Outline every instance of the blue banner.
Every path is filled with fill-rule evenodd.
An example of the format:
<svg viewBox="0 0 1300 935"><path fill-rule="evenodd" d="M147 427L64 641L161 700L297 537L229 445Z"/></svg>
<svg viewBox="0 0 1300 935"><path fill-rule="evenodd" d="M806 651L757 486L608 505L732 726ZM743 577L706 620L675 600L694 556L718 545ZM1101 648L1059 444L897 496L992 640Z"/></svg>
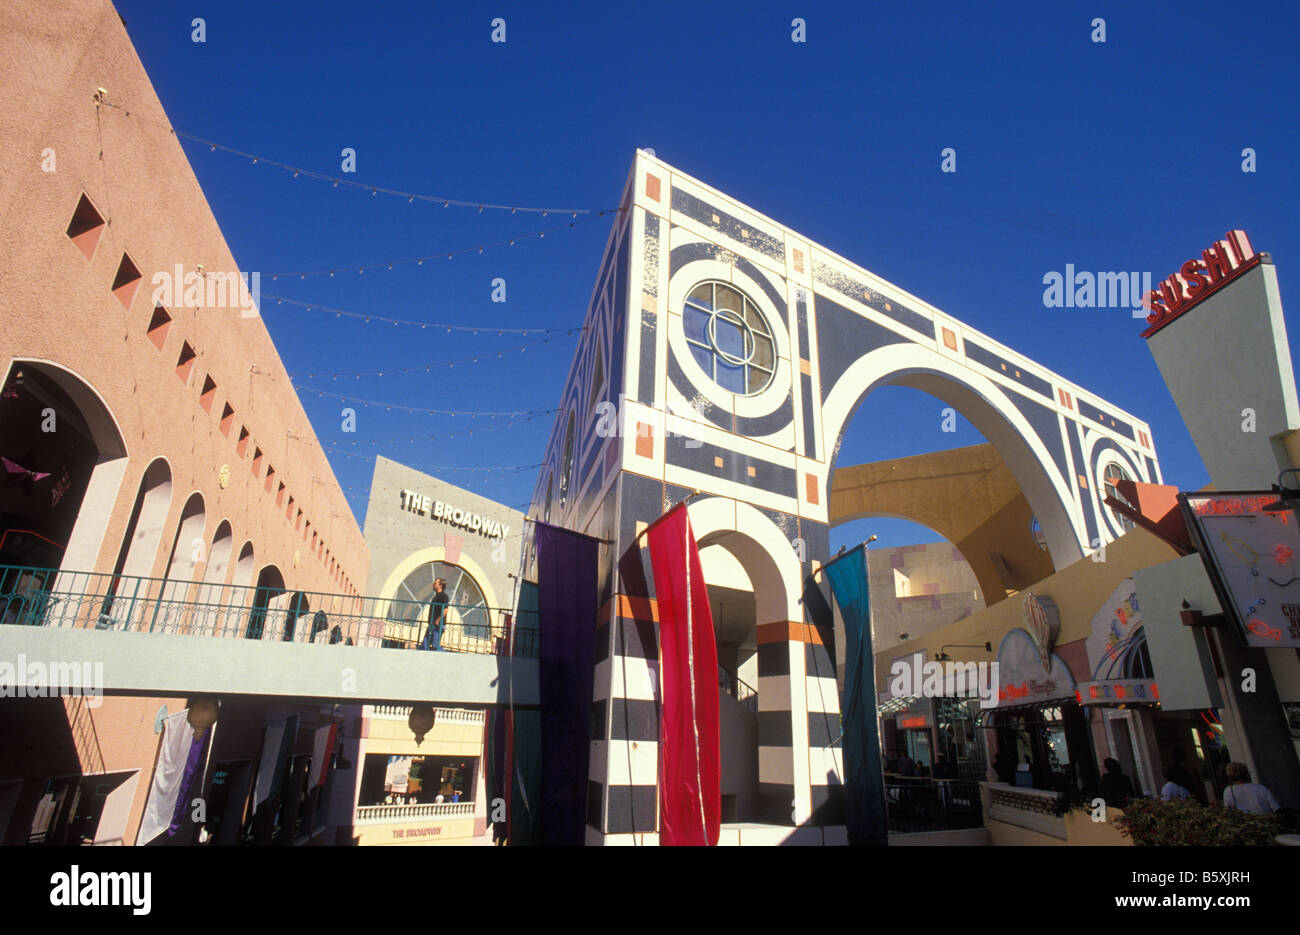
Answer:
<svg viewBox="0 0 1300 935"><path fill-rule="evenodd" d="M887 844L887 824L878 728L874 714L876 695L870 626L868 583L865 546L861 545L826 564L823 570L828 578L843 621L846 636L844 693L841 709L848 842L853 846L882 846Z"/></svg>

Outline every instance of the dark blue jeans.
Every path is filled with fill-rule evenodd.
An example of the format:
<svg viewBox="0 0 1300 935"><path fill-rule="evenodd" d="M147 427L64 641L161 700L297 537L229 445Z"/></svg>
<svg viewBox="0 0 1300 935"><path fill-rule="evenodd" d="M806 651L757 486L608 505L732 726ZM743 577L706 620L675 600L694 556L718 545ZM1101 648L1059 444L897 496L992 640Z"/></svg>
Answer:
<svg viewBox="0 0 1300 935"><path fill-rule="evenodd" d="M442 632L442 623L437 623L429 626L419 648L426 650L440 651L440 647Z"/></svg>

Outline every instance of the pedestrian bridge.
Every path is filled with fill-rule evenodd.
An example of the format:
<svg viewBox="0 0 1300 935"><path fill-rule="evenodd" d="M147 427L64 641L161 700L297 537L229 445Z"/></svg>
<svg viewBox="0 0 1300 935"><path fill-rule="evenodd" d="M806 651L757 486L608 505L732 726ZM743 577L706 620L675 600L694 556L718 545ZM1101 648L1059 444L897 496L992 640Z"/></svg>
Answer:
<svg viewBox="0 0 1300 935"><path fill-rule="evenodd" d="M78 671L99 684L83 686L107 693L149 695L256 695L287 701L360 704L538 705L537 631L535 620L519 626L503 608L449 605L444 615L439 652L419 649L427 629L428 604L399 600L0 565L0 663L13 664L19 685Z"/></svg>

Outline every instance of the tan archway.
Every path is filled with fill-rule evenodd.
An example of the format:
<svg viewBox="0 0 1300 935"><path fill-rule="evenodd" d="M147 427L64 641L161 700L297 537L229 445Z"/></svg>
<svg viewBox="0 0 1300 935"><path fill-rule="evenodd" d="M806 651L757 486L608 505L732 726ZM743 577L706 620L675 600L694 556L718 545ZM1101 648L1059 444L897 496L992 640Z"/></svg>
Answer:
<svg viewBox="0 0 1300 935"><path fill-rule="evenodd" d="M872 516L890 516L917 522L935 531L961 551L979 583L986 607L1051 575L1055 571L1050 554L1036 545L1030 532L1033 513L1014 476L990 443L909 457L838 468L833 473L829 503L830 526Z"/></svg>

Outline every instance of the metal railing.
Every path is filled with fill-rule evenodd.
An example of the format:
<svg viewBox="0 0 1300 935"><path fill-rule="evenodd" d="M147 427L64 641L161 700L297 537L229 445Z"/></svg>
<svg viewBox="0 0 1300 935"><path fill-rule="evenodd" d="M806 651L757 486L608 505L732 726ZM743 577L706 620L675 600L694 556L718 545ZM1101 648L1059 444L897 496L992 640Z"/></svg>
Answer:
<svg viewBox="0 0 1300 935"><path fill-rule="evenodd" d="M390 823L432 818L444 818L473 816L475 802L456 802L458 803L359 806L356 810L356 822L369 824Z"/></svg>
<svg viewBox="0 0 1300 935"><path fill-rule="evenodd" d="M952 780L902 779L885 782L885 790L888 824L888 831L892 833L910 833L977 828L984 826L979 784Z"/></svg>
<svg viewBox="0 0 1300 935"><path fill-rule="evenodd" d="M288 642L419 649L428 635L430 603L388 598L187 581L0 564L0 623L23 625L238 638ZM508 655L513 629L514 656L537 657L537 626L512 626L508 609L450 604L443 610L439 650L450 652Z"/></svg>
<svg viewBox="0 0 1300 935"><path fill-rule="evenodd" d="M735 674L719 665L719 686L722 691L730 695L752 711L757 712L757 690L743 681Z"/></svg>

